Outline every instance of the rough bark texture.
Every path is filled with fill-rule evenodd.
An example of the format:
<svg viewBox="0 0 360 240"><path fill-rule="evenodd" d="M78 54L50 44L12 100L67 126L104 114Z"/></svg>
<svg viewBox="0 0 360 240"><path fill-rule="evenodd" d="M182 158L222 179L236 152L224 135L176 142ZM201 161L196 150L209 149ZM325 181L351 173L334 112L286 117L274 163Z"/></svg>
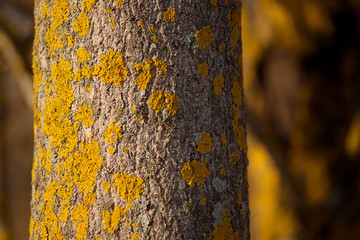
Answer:
<svg viewBox="0 0 360 240"><path fill-rule="evenodd" d="M248 165L245 124L243 111L242 72L240 25L241 4L239 0L133 1L58 0L54 1L36 1L35 12L36 34L34 43L35 149L33 172L30 234L32 239L249 239L249 216L246 169Z"/></svg>

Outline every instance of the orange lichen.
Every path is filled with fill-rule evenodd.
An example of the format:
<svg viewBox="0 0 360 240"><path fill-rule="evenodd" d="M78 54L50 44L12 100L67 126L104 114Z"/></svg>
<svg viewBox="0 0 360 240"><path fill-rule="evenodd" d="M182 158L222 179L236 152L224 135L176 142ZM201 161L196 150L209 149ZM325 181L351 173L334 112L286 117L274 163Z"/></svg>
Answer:
<svg viewBox="0 0 360 240"><path fill-rule="evenodd" d="M78 105L78 110L75 115L75 120L80 122L83 123L85 128L88 128L93 125L94 121L93 116L93 111L91 107L86 104L83 105L79 106Z"/></svg>
<svg viewBox="0 0 360 240"><path fill-rule="evenodd" d="M89 28L89 21L88 17L86 13L80 13L78 18L74 20L73 25L73 29L76 33L77 31L81 37L83 37L87 35Z"/></svg>
<svg viewBox="0 0 360 240"><path fill-rule="evenodd" d="M158 90L150 95L150 98L148 102L147 103L151 108L157 112L160 112L164 107L165 95L163 91Z"/></svg>
<svg viewBox="0 0 360 240"><path fill-rule="evenodd" d="M231 223L231 219L228 215L228 211L229 210L225 209L224 213L221 214L220 219L220 224L216 226L214 230L213 231L213 240L223 240L234 239L234 234L233 229Z"/></svg>
<svg viewBox="0 0 360 240"><path fill-rule="evenodd" d="M226 132L222 132L221 135L221 141L224 146L227 146L227 143Z"/></svg>
<svg viewBox="0 0 360 240"><path fill-rule="evenodd" d="M135 81L136 84L138 88L145 91L150 80L150 78L154 77L154 71L152 68L152 62L156 68L156 70L161 72L162 74L166 74L167 72L167 68L166 64L162 61L161 60L148 58L149 59L146 59L145 63L136 63L135 66L136 71L142 71L138 76Z"/></svg>
<svg viewBox="0 0 360 240"><path fill-rule="evenodd" d="M82 47L78 49L77 52L78 62L81 63L85 62L86 61L90 60L90 56L87 50L83 47Z"/></svg>
<svg viewBox="0 0 360 240"><path fill-rule="evenodd" d="M166 12L165 12L163 17L165 21L166 20L170 22L174 22L176 17L175 9L173 8L168 8Z"/></svg>
<svg viewBox="0 0 360 240"><path fill-rule="evenodd" d="M91 77L91 69L89 65L86 65L81 68L78 68L75 74L75 80L78 81L79 81L85 77L90 79Z"/></svg>
<svg viewBox="0 0 360 240"><path fill-rule="evenodd" d="M84 204L88 206L93 206L95 201L97 197L97 195L95 191L94 193L90 193L85 196L84 197Z"/></svg>
<svg viewBox="0 0 360 240"><path fill-rule="evenodd" d="M188 185L192 186L204 184L206 179L209 175L209 172L207 168L205 163L201 163L195 160L193 160L189 162L185 162L181 171L182 178L186 181Z"/></svg>
<svg viewBox="0 0 360 240"><path fill-rule="evenodd" d="M132 224L133 228L135 228L135 229L139 226L138 222L136 222Z"/></svg>
<svg viewBox="0 0 360 240"><path fill-rule="evenodd" d="M116 149L112 146L110 146L107 152L110 154L114 154L115 150Z"/></svg>
<svg viewBox="0 0 360 240"><path fill-rule="evenodd" d="M212 139L209 133L207 133L203 131L202 134L202 135L199 139L198 137L197 151L198 151L204 154L210 152L212 147Z"/></svg>
<svg viewBox="0 0 360 240"><path fill-rule="evenodd" d="M210 0L211 5L216 6L217 2L217 0Z"/></svg>
<svg viewBox="0 0 360 240"><path fill-rule="evenodd" d="M69 82L73 77L72 69L68 60L59 59L53 64L51 70L52 77L51 77L54 87L54 93L52 98L48 97L44 107L42 131L50 137L50 146L51 146L59 150L57 155L61 158L65 158L69 153L73 151L78 142L77 131L78 133L78 124L70 121L68 117L70 116L72 103L74 100L73 90Z"/></svg>
<svg viewBox="0 0 360 240"><path fill-rule="evenodd" d="M241 90L242 88L238 80L236 75L234 73L233 79L232 86L233 84L231 91L234 103L239 106L242 104L242 95Z"/></svg>
<svg viewBox="0 0 360 240"><path fill-rule="evenodd" d="M207 78L208 74L209 71L207 62L205 60L204 62L198 65L198 71L201 77L205 79Z"/></svg>
<svg viewBox="0 0 360 240"><path fill-rule="evenodd" d="M79 204L81 205L77 205L73 208L71 216L71 220L75 221L76 231L76 238L79 239L87 239L87 230L89 223L89 211L84 204Z"/></svg>
<svg viewBox="0 0 360 240"><path fill-rule="evenodd" d="M102 185L104 189L104 193L106 194L110 192L110 190L111 186L109 182L105 181L104 181Z"/></svg>
<svg viewBox="0 0 360 240"><path fill-rule="evenodd" d="M126 76L128 73L128 69L124 66L123 61L122 54L118 52L116 52L112 49L109 50L109 51L101 55L100 58L102 60L100 64L95 66L93 71L93 75L95 75L99 76L102 81L106 84L110 83L114 83L116 86L121 87L121 83L126 80Z"/></svg>
<svg viewBox="0 0 360 240"><path fill-rule="evenodd" d="M91 92L92 91L92 87L90 86L89 86L85 88L88 92Z"/></svg>
<svg viewBox="0 0 360 240"><path fill-rule="evenodd" d="M115 143L115 141L119 140L121 137L122 130L120 126L112 124L110 124L108 128L106 130L104 134L105 142L113 144Z"/></svg>
<svg viewBox="0 0 360 240"><path fill-rule="evenodd" d="M126 222L125 225L125 227L130 227L131 225L131 223L130 222Z"/></svg>
<svg viewBox="0 0 360 240"><path fill-rule="evenodd" d="M214 79L213 81L214 89L215 94L218 95L222 94L222 90L224 87L224 79L221 73L219 73Z"/></svg>
<svg viewBox="0 0 360 240"><path fill-rule="evenodd" d="M138 22L137 26L143 28L144 26L143 22L139 21L141 22Z"/></svg>
<svg viewBox="0 0 360 240"><path fill-rule="evenodd" d="M134 232L134 233L131 234L131 239L135 240L139 238L141 236L139 234Z"/></svg>
<svg viewBox="0 0 360 240"><path fill-rule="evenodd" d="M144 182L142 178L138 177L134 177L130 175L122 173L118 174L114 174L114 181L113 186L117 187L117 191L120 197L127 202L135 199L140 197L140 195L144 190L145 183Z"/></svg>
<svg viewBox="0 0 360 240"><path fill-rule="evenodd" d="M127 207L132 208L133 208L134 203L132 202L127 202L126 205Z"/></svg>
<svg viewBox="0 0 360 240"><path fill-rule="evenodd" d="M196 38L197 36L196 45L201 49L209 47L210 45L214 40L213 33L210 27L211 26L204 26L203 28L198 31L195 32Z"/></svg>
<svg viewBox="0 0 360 240"><path fill-rule="evenodd" d="M43 18L47 18L49 15L49 3L45 2L43 2L43 5L41 9L42 15Z"/></svg>
<svg viewBox="0 0 360 240"><path fill-rule="evenodd" d="M114 231L118 228L122 218L126 216L127 209L124 207L120 207L116 206L114 209L112 215L109 211L105 210L102 212L103 218L104 216L103 224L105 229L110 233L114 233Z"/></svg>
<svg viewBox="0 0 360 240"><path fill-rule="evenodd" d="M91 12L91 11L94 6L96 2L96 0L82 0L83 4L81 8L82 11L86 9L87 12Z"/></svg>
<svg viewBox="0 0 360 240"><path fill-rule="evenodd" d="M170 94L165 94L165 106L167 111L172 115L174 115L177 111L179 107L179 101L175 94L169 93Z"/></svg>

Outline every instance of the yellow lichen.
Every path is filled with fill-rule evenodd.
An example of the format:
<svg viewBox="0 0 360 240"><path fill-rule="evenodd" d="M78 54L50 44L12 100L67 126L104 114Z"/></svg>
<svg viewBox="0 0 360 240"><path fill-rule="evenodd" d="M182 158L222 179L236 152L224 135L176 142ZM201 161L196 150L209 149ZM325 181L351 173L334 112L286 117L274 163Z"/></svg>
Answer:
<svg viewBox="0 0 360 240"><path fill-rule="evenodd" d="M163 17L165 21L166 20L170 22L174 22L176 17L175 9L173 8L168 8L166 12L165 12Z"/></svg>
<svg viewBox="0 0 360 240"><path fill-rule="evenodd" d="M84 204L79 204L81 205L77 205L73 208L71 216L71 220L75 221L76 231L76 239L88 239L87 236L87 230L89 223L89 211Z"/></svg>
<svg viewBox="0 0 360 240"><path fill-rule="evenodd" d="M112 124L110 124L108 128L106 130L104 134L105 142L113 144L115 143L115 141L119 140L121 137L122 130L120 126Z"/></svg>
<svg viewBox="0 0 360 240"><path fill-rule="evenodd" d="M94 6L96 2L96 0L82 0L83 4L81 8L82 11L86 9L87 12L91 12L91 11Z"/></svg>
<svg viewBox="0 0 360 240"><path fill-rule="evenodd" d="M95 201L97 197L97 195L95 191L94 193L90 193L85 196L84 197L84 204L88 206L93 206Z"/></svg>
<svg viewBox="0 0 360 240"><path fill-rule="evenodd" d="M141 236L139 234L134 232L134 233L131 234L131 239L135 240L139 238Z"/></svg>
<svg viewBox="0 0 360 240"><path fill-rule="evenodd" d="M118 52L116 52L112 49L109 50L109 51L100 56L101 61L102 60L100 64L95 66L93 71L93 75L95 75L99 76L102 81L106 84L111 83L113 83L119 87L121 87L121 83L126 80L126 76L128 73L128 69L124 66L123 61L122 54Z"/></svg>
<svg viewBox="0 0 360 240"><path fill-rule="evenodd" d="M141 118L140 117L136 117L135 116L134 121L141 121Z"/></svg>
<svg viewBox="0 0 360 240"><path fill-rule="evenodd" d="M45 104L43 116L43 124L42 129L44 133L50 137L50 145L59 150L57 155L61 158L65 158L74 149L78 142L77 131L78 133L78 124L70 121L68 118L71 112L71 106L74 99L73 90L69 82L73 77L72 69L68 60L61 59L52 64L51 72L52 76L50 80L53 82L54 88L54 93L51 98L48 98Z"/></svg>
<svg viewBox="0 0 360 240"><path fill-rule="evenodd" d="M222 168L220 170L220 175L221 175L225 176L226 174L225 170L226 169Z"/></svg>
<svg viewBox="0 0 360 240"><path fill-rule="evenodd" d="M241 90L242 88L235 74L234 73L232 84L233 85L231 91L234 103L239 106L242 104L242 97Z"/></svg>
<svg viewBox="0 0 360 240"><path fill-rule="evenodd" d="M110 146L107 152L110 154L114 154L115 150L115 147L111 146Z"/></svg>
<svg viewBox="0 0 360 240"><path fill-rule="evenodd" d="M216 6L217 2L217 0L210 0L210 3L214 6Z"/></svg>
<svg viewBox="0 0 360 240"><path fill-rule="evenodd" d="M204 62L198 65L198 71L201 77L205 79L207 78L208 74L209 71L207 62L205 60Z"/></svg>
<svg viewBox="0 0 360 240"><path fill-rule="evenodd" d="M81 68L78 68L75 74L75 80L78 81L79 81L85 77L90 79L91 77L91 69L89 65L86 65Z"/></svg>
<svg viewBox="0 0 360 240"><path fill-rule="evenodd" d="M203 197L200 199L200 203L205 205L206 203L206 199L207 198Z"/></svg>
<svg viewBox="0 0 360 240"><path fill-rule="evenodd" d="M133 208L134 203L133 202L129 202L125 204L127 205L126 206L130 208Z"/></svg>
<svg viewBox="0 0 360 240"><path fill-rule="evenodd" d="M232 121L232 125L235 137L236 137L237 144L240 150L245 152L246 154L248 148L244 133L244 129L242 125L239 124L240 114L240 112L238 108L236 107L234 107L233 112L234 113Z"/></svg>
<svg viewBox="0 0 360 240"><path fill-rule="evenodd" d="M43 2L43 5L41 9L42 15L43 18L47 18L49 15L49 3L45 2Z"/></svg>
<svg viewBox="0 0 360 240"><path fill-rule="evenodd" d="M166 74L167 72L167 67L164 61L159 60L155 58L156 59L152 59L157 71L159 71L163 74Z"/></svg>
<svg viewBox="0 0 360 240"><path fill-rule="evenodd" d="M156 68L156 70L161 72L162 74L166 74L167 72L167 68L166 64L162 61L161 60L148 58L149 59L146 59L145 63L136 63L135 66L136 71L138 71L142 70L142 71L138 76L135 81L136 84L139 89L144 90L147 88L147 85L152 77L154 77L154 72L151 65L153 63Z"/></svg>
<svg viewBox="0 0 360 240"><path fill-rule="evenodd" d="M209 133L207 133L203 131L202 134L202 135L199 139L198 137L197 151L198 151L204 154L210 152L212 147L212 139Z"/></svg>
<svg viewBox="0 0 360 240"><path fill-rule="evenodd" d="M179 107L179 101L175 94L169 93L170 94L165 94L165 106L167 111L172 115L174 115L177 111Z"/></svg>
<svg viewBox="0 0 360 240"><path fill-rule="evenodd" d="M139 226L138 222L134 222L136 223L132 224L133 228L135 228L135 229Z"/></svg>
<svg viewBox="0 0 360 240"><path fill-rule="evenodd" d="M152 38L155 43L159 43L159 41L156 36L157 35L153 35Z"/></svg>
<svg viewBox="0 0 360 240"><path fill-rule="evenodd" d="M119 7L122 3L123 4L122 0L116 0L115 5Z"/></svg>
<svg viewBox="0 0 360 240"><path fill-rule="evenodd" d="M105 229L110 233L114 233L114 231L118 228L122 218L126 216L127 209L124 207L120 207L116 206L113 211L112 214L109 211L105 210L102 212L103 218L104 216L103 224Z"/></svg>
<svg viewBox="0 0 360 240"><path fill-rule="evenodd" d="M51 155L52 157L52 152L50 148L47 152L44 148L43 150L39 144L39 151L40 167L44 168L45 169L47 173L46 172L46 177L49 177L50 172L51 174L51 169L53 164L50 159Z"/></svg>
<svg viewBox="0 0 360 240"><path fill-rule="evenodd" d="M78 18L74 20L73 25L73 29L76 33L77 31L81 37L83 37L87 35L89 28L89 21L88 17L86 13L80 13Z"/></svg>
<svg viewBox="0 0 360 240"><path fill-rule="evenodd" d="M228 211L229 210L225 209L224 213L221 214L220 220L220 224L216 226L214 230L213 231L213 240L225 240L234 239L234 234L233 229L231 223L231 219L228 215Z"/></svg>
<svg viewBox="0 0 360 240"><path fill-rule="evenodd" d="M126 222L125 225L125 227L130 227L131 225L131 223L130 222Z"/></svg>
<svg viewBox="0 0 360 240"><path fill-rule="evenodd" d="M136 113L136 106L131 106L131 109L133 113Z"/></svg>
<svg viewBox="0 0 360 240"><path fill-rule="evenodd" d="M156 33L156 29L152 26L150 28L150 32L152 33Z"/></svg>
<svg viewBox="0 0 360 240"><path fill-rule="evenodd" d="M144 182L142 178L138 177L134 177L130 175L122 173L118 174L114 174L114 181L113 185L118 188L117 189L118 195L124 200L127 202L135 199L140 197L140 195L144 190L145 183Z"/></svg>
<svg viewBox="0 0 360 240"><path fill-rule="evenodd" d="M73 47L74 45L74 37L72 35L68 35L70 36L67 36L68 46Z"/></svg>
<svg viewBox="0 0 360 240"><path fill-rule="evenodd" d="M184 163L181 172L182 178L186 181L188 185L192 186L204 184L206 179L209 175L209 172L206 166L206 164L198 162L199 161L193 160L192 161Z"/></svg>
<svg viewBox="0 0 360 240"><path fill-rule="evenodd" d="M234 165L239 161L241 160L241 153L239 152L233 152L232 151L231 156L229 160L229 162L233 163Z"/></svg>
<svg viewBox="0 0 360 240"><path fill-rule="evenodd" d="M85 128L88 128L93 125L94 121L93 116L93 111L91 107L86 104L83 105L79 106L78 105L78 110L75 115L75 120L80 122L83 123Z"/></svg>
<svg viewBox="0 0 360 240"><path fill-rule="evenodd" d="M219 73L214 79L213 81L214 89L215 94L218 95L222 94L222 90L224 87L224 79L221 73Z"/></svg>
<svg viewBox="0 0 360 240"><path fill-rule="evenodd" d="M90 60L90 56L87 50L83 47L82 47L78 49L77 52L78 62L81 63L85 62L86 61Z"/></svg>
<svg viewBox="0 0 360 240"><path fill-rule="evenodd" d="M222 132L221 135L221 141L224 146L227 146L227 143L226 132Z"/></svg>
<svg viewBox="0 0 360 240"><path fill-rule="evenodd" d="M150 95L150 98L147 104L154 110L157 112L160 112L164 107L165 95L163 91L158 90Z"/></svg>
<svg viewBox="0 0 360 240"><path fill-rule="evenodd" d="M214 40L213 33L211 30L210 26L204 26L203 28L198 31L195 32L196 38L197 36L196 45L201 49L209 47L210 45Z"/></svg>
<svg viewBox="0 0 360 240"><path fill-rule="evenodd" d="M220 45L219 48L218 48L220 53L222 53L223 49L223 46Z"/></svg>
<svg viewBox="0 0 360 240"><path fill-rule="evenodd" d="M68 170L72 175L72 179L74 183L79 187L80 193L87 194L94 190L94 184L96 180L98 170L99 170L103 162L103 158L100 154L99 142L93 140L93 141L89 143L85 142L86 143L82 142L79 147L79 151L76 152L70 155L68 159L66 159L66 165L64 170Z"/></svg>
<svg viewBox="0 0 360 240"><path fill-rule="evenodd" d="M90 86L89 86L85 88L88 92L92 91L92 87Z"/></svg>
<svg viewBox="0 0 360 240"><path fill-rule="evenodd" d="M104 189L104 192L105 194L109 193L110 189L111 186L109 182L105 181L104 181L102 185Z"/></svg>
<svg viewBox="0 0 360 240"><path fill-rule="evenodd" d="M143 28L144 26L143 22L139 21L141 22L138 22L137 26Z"/></svg>

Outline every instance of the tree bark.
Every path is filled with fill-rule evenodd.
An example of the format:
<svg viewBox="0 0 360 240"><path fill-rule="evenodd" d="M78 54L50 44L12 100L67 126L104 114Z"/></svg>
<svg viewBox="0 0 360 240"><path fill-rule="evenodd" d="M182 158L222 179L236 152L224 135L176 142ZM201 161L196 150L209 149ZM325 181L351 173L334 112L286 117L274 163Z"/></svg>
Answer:
<svg viewBox="0 0 360 240"><path fill-rule="evenodd" d="M35 148L32 178L32 192L30 234L32 239L249 239L249 214L246 169L248 165L242 82L242 56L240 16L241 4L240 0L134 1L99 1L93 0L73 1L67 0L45 1L38 0L35 5L34 76Z"/></svg>

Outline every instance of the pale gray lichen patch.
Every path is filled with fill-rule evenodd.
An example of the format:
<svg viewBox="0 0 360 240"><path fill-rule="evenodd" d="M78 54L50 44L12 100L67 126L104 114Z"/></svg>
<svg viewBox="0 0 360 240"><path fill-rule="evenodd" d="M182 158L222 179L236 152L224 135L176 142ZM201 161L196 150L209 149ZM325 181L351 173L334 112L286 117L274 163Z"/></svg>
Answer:
<svg viewBox="0 0 360 240"><path fill-rule="evenodd" d="M212 180L212 184L216 191L218 192L222 192L226 189L227 185L226 181L221 179L217 177L216 177Z"/></svg>
<svg viewBox="0 0 360 240"><path fill-rule="evenodd" d="M221 216L224 212L223 204L220 202L219 202L214 205L214 210L212 211L212 215L215 220L213 223L213 227L215 227L220 224L220 220Z"/></svg>

